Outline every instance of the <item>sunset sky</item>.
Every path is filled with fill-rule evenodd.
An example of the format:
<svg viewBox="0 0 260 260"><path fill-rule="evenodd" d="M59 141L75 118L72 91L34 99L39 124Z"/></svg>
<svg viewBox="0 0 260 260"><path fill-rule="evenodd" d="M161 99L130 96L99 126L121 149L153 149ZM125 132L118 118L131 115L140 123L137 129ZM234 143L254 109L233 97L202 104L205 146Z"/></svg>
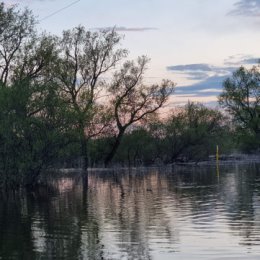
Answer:
<svg viewBox="0 0 260 260"><path fill-rule="evenodd" d="M222 81L241 65L250 66L256 63L260 57L260 0L144 0L16 0L4 0L7 5L17 4L21 7L28 6L40 20L38 29L61 35L62 30L71 28L80 24L91 30L116 26L120 34L125 36L121 46L129 49L131 59L144 54L152 58L146 77L148 82L159 81L164 78L172 79L177 85L174 101L175 104L181 104L189 100L215 104L216 96L220 93L222 86Z"/></svg>

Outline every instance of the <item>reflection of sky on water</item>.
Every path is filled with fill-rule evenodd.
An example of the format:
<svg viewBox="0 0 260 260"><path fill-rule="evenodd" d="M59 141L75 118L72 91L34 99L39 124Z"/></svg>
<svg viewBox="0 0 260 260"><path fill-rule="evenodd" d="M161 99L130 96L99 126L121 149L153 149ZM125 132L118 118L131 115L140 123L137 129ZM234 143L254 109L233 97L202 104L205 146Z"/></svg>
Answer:
<svg viewBox="0 0 260 260"><path fill-rule="evenodd" d="M107 173L90 173L88 181L77 176L53 180L48 187L43 187L32 193L25 194L22 198L0 200L0 226L1 230L0 241L0 258L15 254L20 259L21 255L37 259L47 259L51 257L70 259L223 259L258 259L260 252L260 173L257 167L248 167L240 166L229 169L221 169L219 181L214 169L207 170L201 169L195 171L171 172L151 170L146 173L129 172L117 173L113 172ZM17 246L20 237L24 239L23 243Z"/></svg>

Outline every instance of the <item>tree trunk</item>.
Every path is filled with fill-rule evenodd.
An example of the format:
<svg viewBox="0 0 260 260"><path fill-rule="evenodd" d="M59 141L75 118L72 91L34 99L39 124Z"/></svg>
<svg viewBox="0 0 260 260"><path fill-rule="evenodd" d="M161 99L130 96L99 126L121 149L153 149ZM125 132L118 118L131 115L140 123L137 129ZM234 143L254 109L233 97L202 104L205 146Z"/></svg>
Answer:
<svg viewBox="0 0 260 260"><path fill-rule="evenodd" d="M84 132L84 128L82 129L81 130L81 154L83 161L82 170L85 171L87 170L88 166L88 141L86 137Z"/></svg>
<svg viewBox="0 0 260 260"><path fill-rule="evenodd" d="M119 146L121 143L124 133L125 129L121 129L123 130L120 130L118 135L116 137L115 142L114 142L110 151L106 157L105 160L105 167L107 168L111 162L115 155L119 147Z"/></svg>

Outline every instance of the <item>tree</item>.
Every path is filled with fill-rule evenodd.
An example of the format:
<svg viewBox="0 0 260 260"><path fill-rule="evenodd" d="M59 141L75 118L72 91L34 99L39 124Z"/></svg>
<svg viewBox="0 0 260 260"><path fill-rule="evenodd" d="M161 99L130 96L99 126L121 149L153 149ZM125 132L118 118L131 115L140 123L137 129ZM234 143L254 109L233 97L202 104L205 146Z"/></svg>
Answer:
<svg viewBox="0 0 260 260"><path fill-rule="evenodd" d="M34 83L41 84L50 82L53 79L49 72L53 71L53 64L55 60L57 60L58 55L57 42L57 37L46 34L38 35L35 26L36 22L32 13L27 8L23 11L17 10L17 7L5 8L4 3L0 3L0 78L1 86L9 87L16 82L26 80L34 81Z"/></svg>
<svg viewBox="0 0 260 260"><path fill-rule="evenodd" d="M0 154L1 158L0 165L0 183L10 186L23 185L32 185L37 182L39 174L47 167L52 165L59 159L61 150L64 150L71 138L68 131L70 122L67 118L67 114L62 101L57 94L53 85L35 85L25 81L20 81L9 87L0 87ZM40 93L44 91L43 95L39 95L39 99L32 98L32 94L35 95ZM34 111L38 111L36 114Z"/></svg>
<svg viewBox="0 0 260 260"><path fill-rule="evenodd" d="M233 117L238 128L244 132L252 136L257 143L258 149L260 145L259 139L260 140L260 65L254 66L250 69L248 69L241 67L233 73L232 77L230 77L224 81L223 86L224 88L222 92L219 97L219 102Z"/></svg>
<svg viewBox="0 0 260 260"><path fill-rule="evenodd" d="M187 160L198 160L206 158L212 153L214 153L216 145L221 145L223 142L225 134L227 131L224 116L218 111L206 107L201 104L192 103L188 103L184 108L179 111L174 111L168 118L165 123L165 128L164 139L165 145L164 149L168 157L165 162L172 163L181 156Z"/></svg>
<svg viewBox="0 0 260 260"><path fill-rule="evenodd" d="M143 78L146 67L149 60L144 56L138 58L137 63L130 61L125 62L120 70L115 73L109 92L112 96L111 103L115 124L116 131L117 131L111 144L111 149L105 160L105 166L108 166L112 160L122 140L124 134L129 127L141 121L146 119L151 115L157 112L167 101L169 96L173 93L174 87L174 83L168 80L164 80L160 85L156 84L147 86L143 82Z"/></svg>
<svg viewBox="0 0 260 260"><path fill-rule="evenodd" d="M4 3L0 3L0 81L5 85L7 84L14 67L16 67L17 57L22 47L26 42L29 39L35 34L35 21L34 17L31 12L27 8L23 11L17 11L15 7L13 7L6 9Z"/></svg>
<svg viewBox="0 0 260 260"><path fill-rule="evenodd" d="M10 79L12 83L25 80L29 80L35 84L49 84L51 81L57 85L53 77L53 71L59 54L57 37L49 35L45 33L41 35L33 35L22 45L17 53L15 62L15 66L12 66L12 70Z"/></svg>
<svg viewBox="0 0 260 260"><path fill-rule="evenodd" d="M88 167L88 152L87 148L89 139L101 133L108 123L109 116L106 116L106 107L98 101L106 85L103 76L115 67L120 60L126 56L127 51L123 49L117 48L121 38L114 30L95 32L86 31L84 27L80 26L72 30L64 31L63 36L60 42L61 52L60 58L57 63L57 68L55 76L62 92L63 97L67 102L74 113L76 120L76 127L79 131L81 147L81 152L84 162L84 168Z"/></svg>
<svg viewBox="0 0 260 260"><path fill-rule="evenodd" d="M0 152L1 156L0 169L0 182L10 185L14 185L35 183L41 170L52 164L58 158L61 151L68 142L67 137L69 126L69 115L63 101L59 95L58 88L50 73L58 54L56 38L48 35L44 35L38 36L35 30L35 21L33 15L27 9L23 11L17 11L14 7L5 9L4 4L0 4L0 120Z"/></svg>
<svg viewBox="0 0 260 260"><path fill-rule="evenodd" d="M118 162L121 162L129 167L133 166L135 167L141 165L148 165L154 162L155 156L155 147L154 143L155 141L153 137L148 130L141 126L128 133L127 132L124 136L116 154L114 160Z"/></svg>

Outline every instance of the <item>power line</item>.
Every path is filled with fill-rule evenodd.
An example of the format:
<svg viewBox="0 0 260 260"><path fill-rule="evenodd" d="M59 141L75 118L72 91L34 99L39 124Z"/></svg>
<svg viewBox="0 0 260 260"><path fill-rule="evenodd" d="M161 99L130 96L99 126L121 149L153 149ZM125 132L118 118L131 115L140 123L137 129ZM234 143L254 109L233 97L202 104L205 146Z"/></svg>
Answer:
<svg viewBox="0 0 260 260"><path fill-rule="evenodd" d="M45 16L44 18L40 19L40 22L49 18L61 12L66 9L67 9L72 6L81 1L82 0L79 0L75 1L68 5L54 12L49 15Z"/></svg>

